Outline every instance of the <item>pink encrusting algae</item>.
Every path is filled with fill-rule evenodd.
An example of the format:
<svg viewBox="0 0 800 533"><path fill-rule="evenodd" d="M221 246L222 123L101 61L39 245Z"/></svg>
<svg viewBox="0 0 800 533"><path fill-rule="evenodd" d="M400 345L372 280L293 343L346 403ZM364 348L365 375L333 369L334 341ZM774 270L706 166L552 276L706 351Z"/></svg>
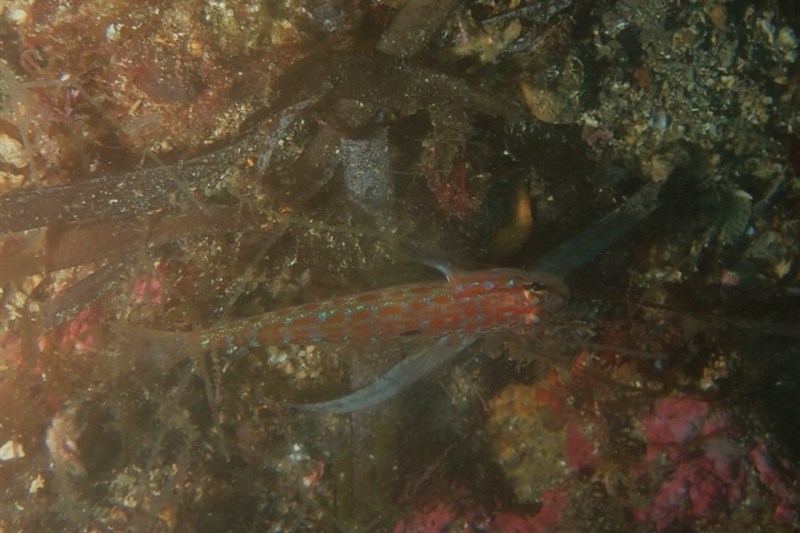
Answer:
<svg viewBox="0 0 800 533"><path fill-rule="evenodd" d="M546 274L507 269L448 274L448 282L425 282L395 286L277 310L205 329L186 332L171 332L141 328L128 329L127 333L131 341L148 344L163 354L183 357L198 352L215 349L230 352L240 348L253 348L265 346L328 342L351 342L392 339L418 335L430 338L439 338L455 335L473 336L536 323L542 311L560 302L566 290L559 278Z"/></svg>

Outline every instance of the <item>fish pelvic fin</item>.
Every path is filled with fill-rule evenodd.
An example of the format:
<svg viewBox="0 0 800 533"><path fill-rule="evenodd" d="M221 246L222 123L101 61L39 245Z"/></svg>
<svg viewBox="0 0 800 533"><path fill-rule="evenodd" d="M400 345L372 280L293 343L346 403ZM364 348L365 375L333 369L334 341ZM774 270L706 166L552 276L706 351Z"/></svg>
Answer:
<svg viewBox="0 0 800 533"><path fill-rule="evenodd" d="M291 407L308 412L346 414L361 411L378 405L396 396L453 359L462 351L475 342L476 336L459 336L457 337L444 337L429 345L399 363L369 385L350 394L328 401L304 404L291 404Z"/></svg>

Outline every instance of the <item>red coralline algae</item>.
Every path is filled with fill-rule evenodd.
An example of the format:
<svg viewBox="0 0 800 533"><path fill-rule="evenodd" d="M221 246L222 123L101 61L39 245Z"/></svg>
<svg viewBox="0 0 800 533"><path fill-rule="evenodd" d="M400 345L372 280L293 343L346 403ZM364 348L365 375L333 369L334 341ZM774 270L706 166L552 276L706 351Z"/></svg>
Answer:
<svg viewBox="0 0 800 533"><path fill-rule="evenodd" d="M740 463L741 453L729 439L715 439L714 447L720 447L727 452L706 451L704 455L694 458L683 458L667 481L661 485L650 508L638 510L635 515L640 522L654 522L658 529L664 529L676 521L709 517L717 507L738 502L741 498L744 479L744 472Z"/></svg>
<svg viewBox="0 0 800 533"><path fill-rule="evenodd" d="M800 521L800 515L797 508L798 500L797 494L793 492L783 480L778 471L774 468L772 460L764 443L759 443L747 454L758 472L760 481L771 489L778 501L774 514L774 518L778 523L799 525Z"/></svg>
<svg viewBox="0 0 800 533"><path fill-rule="evenodd" d="M393 528L394 533L425 533L443 531L490 531L494 533L544 533L554 530L561 521L561 516L568 503L568 496L563 488L543 492L541 497L542 507L536 515L506 511L496 511L488 515L483 509L479 507L456 514L447 508L447 504L439 503L433 509L416 514L411 519L398 521Z"/></svg>
<svg viewBox="0 0 800 533"><path fill-rule="evenodd" d="M651 507L634 510L635 518L641 523L652 522L660 531L677 521L710 517L716 509L741 501L745 480L742 459L745 452L732 440L723 434L728 427L727 418L724 413L712 411L707 403L685 398L667 398L659 401L651 414L642 421L648 446L645 464L649 465L654 459L664 456L676 465L673 472L658 488Z"/></svg>
<svg viewBox="0 0 800 533"><path fill-rule="evenodd" d="M61 353L66 353L73 349L79 351L89 350L98 348L98 344L103 334L103 327L101 322L100 311L95 307L90 307L81 311L71 320L59 328L59 332L57 336L56 347Z"/></svg>
<svg viewBox="0 0 800 533"><path fill-rule="evenodd" d="M13 333L6 333L0 336L0 355L2 357L1 361L6 365L14 369L19 368L22 362L22 355L21 338L19 334Z"/></svg>
<svg viewBox="0 0 800 533"><path fill-rule="evenodd" d="M565 433L565 452L567 461L572 468L579 470L591 465L597 457L597 452L593 443L575 423L567 423Z"/></svg>
<svg viewBox="0 0 800 533"><path fill-rule="evenodd" d="M701 401L685 398L665 398L658 401L651 415L645 417L642 422L648 447L646 459L651 460L664 452L674 460L677 451L675 446L687 443L698 437L707 437L717 434L727 426L727 419L725 415L719 412L711 413L707 403Z"/></svg>
<svg viewBox="0 0 800 533"><path fill-rule="evenodd" d="M561 374L557 371L551 371L537 384L534 393L535 398L538 403L551 409L555 414L563 414L566 404L567 390L565 382Z"/></svg>
<svg viewBox="0 0 800 533"><path fill-rule="evenodd" d="M409 521L401 520L396 523L393 529L394 533L410 533L417 532L421 533L431 531L444 531L456 518L455 514L446 509L443 504L439 504L436 508L416 514Z"/></svg>
<svg viewBox="0 0 800 533"><path fill-rule="evenodd" d="M162 289L160 280L154 277L148 276L142 276L135 280L132 289L132 297L135 303L140 304L160 304L162 300Z"/></svg>
<svg viewBox="0 0 800 533"><path fill-rule="evenodd" d="M651 416L646 417L643 422L647 440L649 444L666 444L683 443L695 437L699 432L708 415L709 407L705 402L682 398L664 398L657 403Z"/></svg>
<svg viewBox="0 0 800 533"><path fill-rule="evenodd" d="M561 489L557 489L543 492L541 496L542 503L542 507L538 513L533 517L529 523L531 527L524 531L537 532L543 532L548 531L558 524L561 519L561 515L568 503L568 497L565 491Z"/></svg>

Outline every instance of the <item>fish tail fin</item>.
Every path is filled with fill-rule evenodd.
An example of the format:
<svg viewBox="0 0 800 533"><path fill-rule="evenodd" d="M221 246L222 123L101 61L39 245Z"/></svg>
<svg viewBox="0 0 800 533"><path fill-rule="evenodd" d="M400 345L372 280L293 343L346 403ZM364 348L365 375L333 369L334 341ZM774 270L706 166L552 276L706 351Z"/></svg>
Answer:
<svg viewBox="0 0 800 533"><path fill-rule="evenodd" d="M160 330L150 328L121 321L112 324L112 330L116 336L121 350L121 356L126 359L136 367L143 367L161 372L166 372L182 360L197 353L197 348L192 341L191 333Z"/></svg>

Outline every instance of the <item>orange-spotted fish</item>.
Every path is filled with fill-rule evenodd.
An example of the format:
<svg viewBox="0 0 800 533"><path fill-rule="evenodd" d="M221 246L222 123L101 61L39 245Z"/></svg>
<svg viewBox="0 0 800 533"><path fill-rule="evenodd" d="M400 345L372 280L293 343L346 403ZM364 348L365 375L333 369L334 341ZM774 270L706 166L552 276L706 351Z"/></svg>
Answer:
<svg viewBox="0 0 800 533"><path fill-rule="evenodd" d="M417 336L435 341L421 351L398 365L368 388L338 400L301 406L311 410L345 412L362 409L391 397L468 346L481 335L538 323L543 312L558 304L566 294L566 288L558 277L550 274L504 269L454 273L442 268L448 280L400 285L277 310L205 329L186 332L171 332L140 328L128 328L127 335L135 338L131 341L142 343L146 353L158 353L172 363L191 354L214 350L231 353L242 348L256 348L260 346L338 342L354 343L377 340L382 341Z"/></svg>

